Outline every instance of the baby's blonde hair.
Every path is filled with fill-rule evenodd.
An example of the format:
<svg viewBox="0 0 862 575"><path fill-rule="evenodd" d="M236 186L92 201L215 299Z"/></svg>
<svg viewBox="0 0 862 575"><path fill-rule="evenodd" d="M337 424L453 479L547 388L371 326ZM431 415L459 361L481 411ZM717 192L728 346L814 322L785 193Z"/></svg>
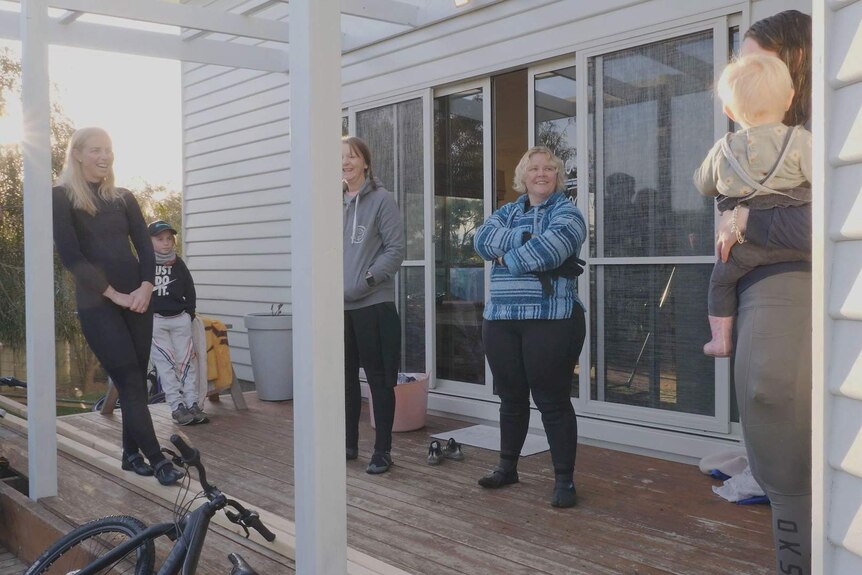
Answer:
<svg viewBox="0 0 862 575"><path fill-rule="evenodd" d="M717 93L722 101L733 113L737 121L750 125L758 125L764 116L783 117L793 96L794 88L788 68L784 62L777 57L759 54L754 54L737 58L726 66L721 75L717 87Z"/></svg>

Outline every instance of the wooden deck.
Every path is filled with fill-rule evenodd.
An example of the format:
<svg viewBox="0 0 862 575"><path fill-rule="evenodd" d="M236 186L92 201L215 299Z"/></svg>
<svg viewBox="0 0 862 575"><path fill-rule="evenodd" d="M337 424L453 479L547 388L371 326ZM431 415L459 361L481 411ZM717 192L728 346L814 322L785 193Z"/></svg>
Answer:
<svg viewBox="0 0 862 575"><path fill-rule="evenodd" d="M463 427L465 423L432 416L425 430L394 435L394 467L389 473L374 477L364 472L374 438L364 407L359 460L347 463L348 542L351 547L415 574L641 574L771 574L773 567L768 506L733 506L711 493L712 481L691 466L587 446L579 447L576 479L580 504L572 510L555 510L547 504L553 481L548 453L523 458L519 468L522 483L496 491L482 490L475 481L495 463L497 453L465 446L465 462L446 461L434 468L424 462L430 434ZM182 428L191 442L202 451L210 479L226 493L293 521L292 403L261 403L252 393L246 395L250 410L237 413L229 402L207 406L214 418L210 425ZM60 496L43 502L48 509L75 524L106 514L133 514L148 523L170 520L170 508L132 486L64 454L60 459ZM217 527L209 538L199 574L224 574L226 553L237 549L264 575L293 573L293 562ZM93 413L62 418L66 423L115 443L120 453L120 419ZM0 448L18 469L26 469L26 443L22 437L0 427ZM151 408L158 436L165 439L175 430L166 405Z"/></svg>
<svg viewBox="0 0 862 575"><path fill-rule="evenodd" d="M23 563L14 555L1 546L0 547L0 575L23 575L26 570L27 566Z"/></svg>

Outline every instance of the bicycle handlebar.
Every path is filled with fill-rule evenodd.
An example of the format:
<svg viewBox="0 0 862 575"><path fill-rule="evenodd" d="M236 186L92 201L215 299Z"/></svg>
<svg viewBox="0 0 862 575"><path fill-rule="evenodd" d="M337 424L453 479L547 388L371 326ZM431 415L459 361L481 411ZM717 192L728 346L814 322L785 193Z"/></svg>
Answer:
<svg viewBox="0 0 862 575"><path fill-rule="evenodd" d="M247 528L254 528L266 541L271 542L276 539L276 535L270 531L261 521L258 513L252 510L248 510L236 501L231 499L226 503L238 511L239 515L228 512L225 513L231 521Z"/></svg>
<svg viewBox="0 0 862 575"><path fill-rule="evenodd" d="M216 490L214 486L208 483L206 476L206 472L200 460L200 453L198 449L190 447L181 436L174 434L169 439L179 451L184 463L190 467L194 467L198 472L199 480L206 494L210 495Z"/></svg>
<svg viewBox="0 0 862 575"><path fill-rule="evenodd" d="M178 450L184 463L190 467L197 469L201 485L208 496L218 493L218 490L207 482L205 470L200 459L200 451L196 448L189 446L181 436L174 434L169 439ZM254 528L266 541L271 542L276 539L276 535L263 525L257 512L247 509L235 500L227 500L227 504L239 511L238 515L225 510L229 520L246 528L246 535L248 528Z"/></svg>
<svg viewBox="0 0 862 575"><path fill-rule="evenodd" d="M9 376L5 377L0 377L0 385L4 385L12 387L26 388L26 383L14 377Z"/></svg>

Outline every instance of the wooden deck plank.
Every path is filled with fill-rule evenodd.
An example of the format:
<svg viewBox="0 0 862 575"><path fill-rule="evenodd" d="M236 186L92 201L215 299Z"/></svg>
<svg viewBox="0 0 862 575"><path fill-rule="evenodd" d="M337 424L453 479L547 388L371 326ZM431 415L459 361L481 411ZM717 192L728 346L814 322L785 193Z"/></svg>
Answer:
<svg viewBox="0 0 862 575"><path fill-rule="evenodd" d="M519 466L522 483L497 491L482 490L475 481L496 462L496 453L465 446L466 460L430 467L425 461L430 434L465 426L463 422L430 416L426 430L395 435L393 448L394 468L388 475L372 476L363 473L374 440L364 405L359 461L348 462L348 539L350 546L415 574L564 573L598 575L618 573L659 574L771 573L772 557L768 507L738 507L722 501L710 492L711 481L691 466L586 446L579 446L577 480L580 500L577 508L557 511L546 504L554 481L548 453L524 458ZM207 405L214 418L210 425L180 428L173 424L166 405L152 407L154 426L162 441L179 428L202 453L210 478L228 493L240 494L247 502L292 520L293 514L292 404L263 402L248 394L249 411L238 412L229 406ZM73 426L120 445L120 416L85 415L62 418Z"/></svg>
<svg viewBox="0 0 862 575"><path fill-rule="evenodd" d="M1 546L0 547L0 575L23 575L28 567L14 555Z"/></svg>

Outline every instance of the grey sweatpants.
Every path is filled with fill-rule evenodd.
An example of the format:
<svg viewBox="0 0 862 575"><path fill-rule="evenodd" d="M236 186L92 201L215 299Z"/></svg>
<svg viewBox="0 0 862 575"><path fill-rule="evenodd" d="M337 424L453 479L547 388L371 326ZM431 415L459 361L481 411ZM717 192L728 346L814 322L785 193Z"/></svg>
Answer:
<svg viewBox="0 0 862 575"><path fill-rule="evenodd" d="M746 447L752 472L770 499L772 506L773 538L777 556L776 572L780 574L809 575L811 550L811 398L812 388L811 327L811 273L791 272L771 276L759 281L741 293L737 325L737 340L734 363L736 392Z"/></svg>
<svg viewBox="0 0 862 575"><path fill-rule="evenodd" d="M183 312L177 315L168 317L154 314L151 355L151 360L156 368L164 392L166 401L174 411L182 404L189 407L198 402L198 375L192 335L192 320L189 314Z"/></svg>

